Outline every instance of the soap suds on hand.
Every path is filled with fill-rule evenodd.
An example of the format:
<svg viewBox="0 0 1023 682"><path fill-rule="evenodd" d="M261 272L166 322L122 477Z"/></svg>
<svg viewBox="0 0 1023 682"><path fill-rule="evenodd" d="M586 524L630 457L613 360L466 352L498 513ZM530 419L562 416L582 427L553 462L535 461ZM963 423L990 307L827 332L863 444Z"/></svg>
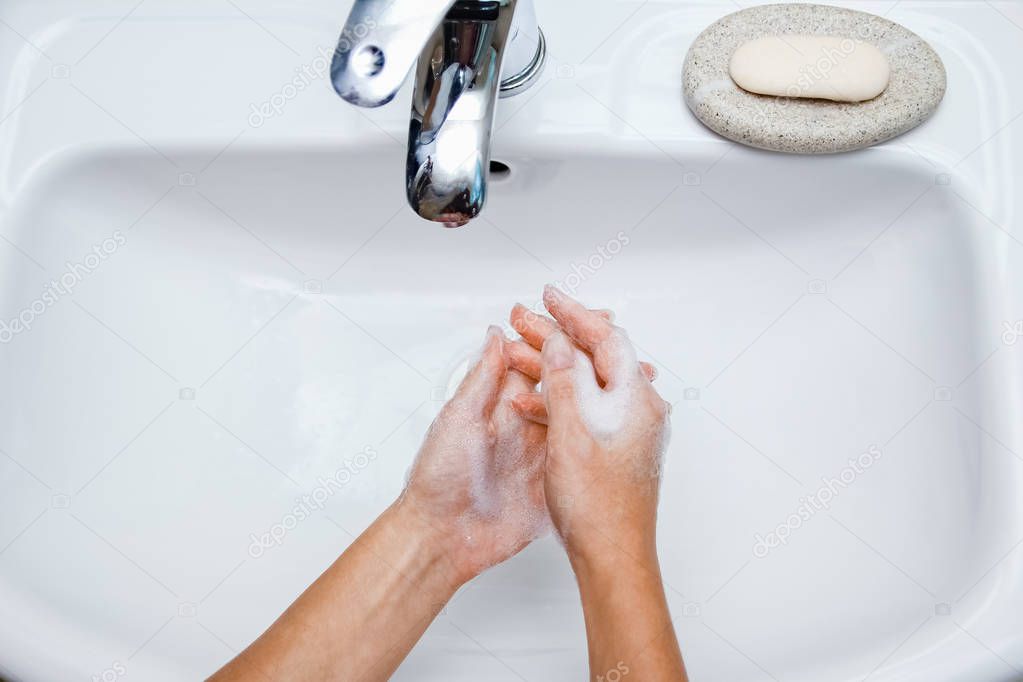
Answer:
<svg viewBox="0 0 1023 682"><path fill-rule="evenodd" d="M729 73L739 87L753 93L779 97L824 99L842 102L861 102L875 98L887 88L890 78L890 67L887 58L877 47L859 40L833 36L795 35L770 35L749 41L735 50L729 64Z"/></svg>
<svg viewBox="0 0 1023 682"><path fill-rule="evenodd" d="M574 348L576 360L573 366L580 412L590 432L597 437L610 437L621 431L626 425L626 418L629 412L628 406L633 397L641 379L638 369L638 362L634 348L623 331L616 328L610 337L604 341L600 352L606 353L612 358L609 364L615 374L607 378L606 384L602 389L597 383L594 368L586 354Z"/></svg>
<svg viewBox="0 0 1023 682"><path fill-rule="evenodd" d="M632 459L631 475L644 480L659 480L663 458L670 438L670 420L657 424L653 433L644 433L641 427L629 419L634 412L633 405L641 399L643 387L649 385L639 366L636 350L624 330L616 328L596 352L607 357L606 365L612 369L603 388L598 383L594 366L588 355L574 348L573 381L580 415L587 430L598 441L611 442L615 441L636 444L654 435L658 438L649 458Z"/></svg>

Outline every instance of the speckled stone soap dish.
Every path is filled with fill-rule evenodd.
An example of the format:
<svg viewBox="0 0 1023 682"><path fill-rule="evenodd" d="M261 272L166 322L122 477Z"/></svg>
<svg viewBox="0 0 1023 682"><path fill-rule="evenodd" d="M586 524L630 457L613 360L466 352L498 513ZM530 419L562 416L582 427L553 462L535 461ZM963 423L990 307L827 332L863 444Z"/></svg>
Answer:
<svg viewBox="0 0 1023 682"><path fill-rule="evenodd" d="M753 147L789 153L816 154L841 152L864 148L891 139L919 125L934 113L946 90L946 71L940 58L927 42L901 25L872 14L831 6L807 4L781 4L750 7L727 16L708 27L694 42L687 55L683 71L683 92L687 104L701 122L722 136ZM847 37L874 44L887 56L892 70L889 85L880 96L862 103L843 103L813 99L779 98L754 94L739 88L729 76L729 61L736 48L748 41L765 35L803 34Z"/></svg>

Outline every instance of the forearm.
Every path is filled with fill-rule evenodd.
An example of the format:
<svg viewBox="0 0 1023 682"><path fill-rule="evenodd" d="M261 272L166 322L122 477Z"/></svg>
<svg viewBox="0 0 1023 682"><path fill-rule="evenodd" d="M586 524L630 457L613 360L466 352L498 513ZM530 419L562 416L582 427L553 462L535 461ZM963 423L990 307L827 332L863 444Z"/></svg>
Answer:
<svg viewBox="0 0 1023 682"><path fill-rule="evenodd" d="M462 582L449 565L443 544L437 540L434 532L397 504L382 514L295 602L261 637L211 679L215 682L243 680L315 679L320 680L387 680Z"/></svg>
<svg viewBox="0 0 1023 682"><path fill-rule="evenodd" d="M583 606L588 643L591 680L617 679L612 670L646 682L677 681L687 679L665 596L655 550L651 549L624 552L609 546L605 551L586 558L576 557L572 561L578 582Z"/></svg>

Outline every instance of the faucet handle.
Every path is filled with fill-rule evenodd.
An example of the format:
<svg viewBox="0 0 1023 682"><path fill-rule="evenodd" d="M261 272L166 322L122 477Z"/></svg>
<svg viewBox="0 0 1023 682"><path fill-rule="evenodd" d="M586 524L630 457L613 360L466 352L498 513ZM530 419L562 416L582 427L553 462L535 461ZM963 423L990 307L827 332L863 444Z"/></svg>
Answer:
<svg viewBox="0 0 1023 682"><path fill-rule="evenodd" d="M339 39L332 62L331 75L334 88L341 97L353 104L365 107L377 107L385 104L393 98L418 58L424 46L456 0L356 0Z"/></svg>

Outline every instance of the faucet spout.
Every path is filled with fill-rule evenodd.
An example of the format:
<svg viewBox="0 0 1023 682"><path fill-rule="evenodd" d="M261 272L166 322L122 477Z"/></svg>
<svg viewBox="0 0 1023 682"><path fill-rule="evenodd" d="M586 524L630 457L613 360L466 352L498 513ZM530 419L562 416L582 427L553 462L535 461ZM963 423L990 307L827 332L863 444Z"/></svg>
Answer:
<svg viewBox="0 0 1023 682"><path fill-rule="evenodd" d="M332 65L332 82L339 95L355 105L370 107L384 105L394 97L416 59L406 167L407 201L420 217L452 227L463 225L480 214L486 200L492 135L497 99L525 90L541 74L547 52L530 0L356 0L338 45ZM506 66L512 75L502 81L502 68Z"/></svg>
<svg viewBox="0 0 1023 682"><path fill-rule="evenodd" d="M410 206L423 218L450 226L462 226L480 213L486 199L493 122L500 85L501 64L516 0L488 2L457 2L427 43L418 62L416 86L413 95L406 174L407 194Z"/></svg>

